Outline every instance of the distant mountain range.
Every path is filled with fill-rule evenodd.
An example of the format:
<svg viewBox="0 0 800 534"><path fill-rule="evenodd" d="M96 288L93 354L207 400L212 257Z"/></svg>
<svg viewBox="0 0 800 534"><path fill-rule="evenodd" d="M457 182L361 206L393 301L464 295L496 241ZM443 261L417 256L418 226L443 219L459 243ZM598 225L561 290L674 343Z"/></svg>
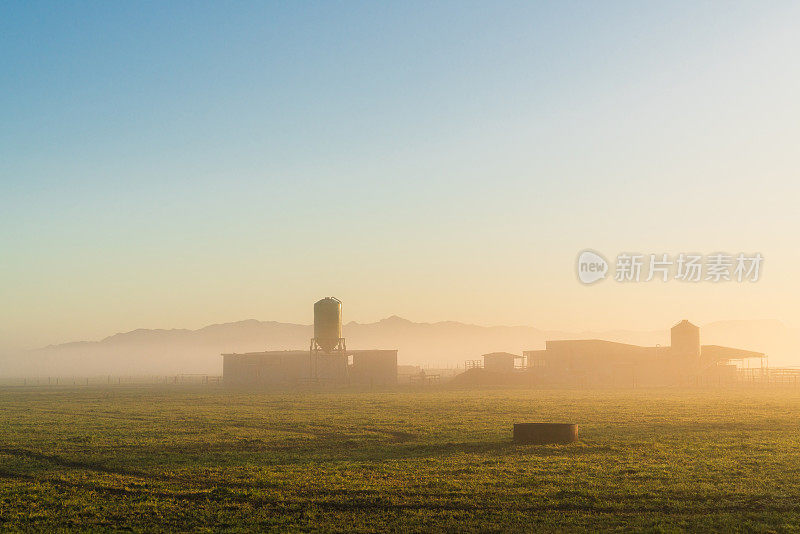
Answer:
<svg viewBox="0 0 800 534"><path fill-rule="evenodd" d="M102 340L67 343L30 351L0 360L0 376L59 376L174 374L220 374L222 367L221 353L308 348L313 329L310 325L251 320L237 322L212 325L199 329L148 330L142 329L113 335ZM344 325L344 334L350 349L399 349L399 363L455 366L488 352L505 351L519 354L524 350L544 348L545 340L593 338L644 345L669 345L669 329L645 332L619 330L600 332L579 332L547 331L525 326L481 326L456 322L416 323L394 315L378 322L365 324L353 322ZM777 321L723 321L701 325L701 342L735 347L767 353L773 366L800 365L796 350L800 343L799 333Z"/></svg>

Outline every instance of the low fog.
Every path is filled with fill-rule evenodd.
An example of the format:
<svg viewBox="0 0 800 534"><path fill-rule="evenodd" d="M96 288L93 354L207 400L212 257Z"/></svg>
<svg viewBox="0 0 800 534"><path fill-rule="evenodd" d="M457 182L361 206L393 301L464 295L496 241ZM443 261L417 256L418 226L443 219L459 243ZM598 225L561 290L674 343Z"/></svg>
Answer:
<svg viewBox="0 0 800 534"><path fill-rule="evenodd" d="M112 335L102 340L66 343L33 350L7 352L0 356L1 377L206 374L217 375L222 373L222 353L273 350L307 349L313 333L312 325L247 320L210 326L197 330L139 330ZM352 322L343 326L348 349L398 349L398 363L439 367L463 366L465 360L479 358L483 353L505 351L519 354L523 351L543 348L547 339L601 339L643 345L665 345L669 343L669 324L659 331L641 332L621 330L598 332L543 331L532 327L512 326L486 327L455 322L417 323L393 316L375 323L363 324ZM800 340L799 332L776 321L723 321L701 325L701 343L732 346L767 353L771 366L790 366L799 364L794 349Z"/></svg>

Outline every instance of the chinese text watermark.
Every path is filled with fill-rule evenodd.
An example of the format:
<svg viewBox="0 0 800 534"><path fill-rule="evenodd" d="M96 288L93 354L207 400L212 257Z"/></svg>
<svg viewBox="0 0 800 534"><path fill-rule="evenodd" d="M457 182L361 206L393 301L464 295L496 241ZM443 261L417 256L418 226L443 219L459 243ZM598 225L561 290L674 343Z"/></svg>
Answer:
<svg viewBox="0 0 800 534"><path fill-rule="evenodd" d="M664 282L672 280L689 283L706 282L758 282L762 272L764 259L760 253L748 254L744 253L732 254L718 252L713 254L682 253L675 255L664 253L655 254L621 253L617 255L613 267L613 280L617 282L649 282L653 280ZM606 278L611 268L608 261L598 252L587 249L578 254L576 269L578 278L583 284L591 284Z"/></svg>

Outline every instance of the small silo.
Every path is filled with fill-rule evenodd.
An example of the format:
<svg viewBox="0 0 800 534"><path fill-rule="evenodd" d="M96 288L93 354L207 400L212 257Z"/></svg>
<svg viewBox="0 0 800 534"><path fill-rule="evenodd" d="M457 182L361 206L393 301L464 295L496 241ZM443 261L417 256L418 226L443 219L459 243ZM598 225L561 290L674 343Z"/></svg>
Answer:
<svg viewBox="0 0 800 534"><path fill-rule="evenodd" d="M699 358L701 349L700 346L700 331L699 327L691 323L687 320L683 320L671 328L671 351L682 356L689 356Z"/></svg>
<svg viewBox="0 0 800 534"><path fill-rule="evenodd" d="M333 297L327 297L317 301L314 305L314 337L313 342L321 349L327 353L344 348L344 341L342 337L342 302Z"/></svg>

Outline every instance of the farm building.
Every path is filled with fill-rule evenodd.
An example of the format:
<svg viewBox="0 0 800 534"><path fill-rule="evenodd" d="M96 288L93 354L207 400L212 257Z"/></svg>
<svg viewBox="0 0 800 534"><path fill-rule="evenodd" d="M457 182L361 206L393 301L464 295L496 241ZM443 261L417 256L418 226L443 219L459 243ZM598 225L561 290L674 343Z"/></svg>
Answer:
<svg viewBox="0 0 800 534"><path fill-rule="evenodd" d="M647 347L594 339L584 340L561 340L547 341L545 350L524 351L523 355L527 368L537 373L544 381L560 383L577 383L591 385L668 385L710 382L728 382L736 379L736 360L763 359L765 354L741 349L700 344L700 328L684 320L672 327L670 334L671 342L669 346Z"/></svg>
<svg viewBox="0 0 800 534"><path fill-rule="evenodd" d="M685 320L671 327L671 345L648 347L596 339L546 341L546 349L525 351L519 356L508 353L492 353L484 355L482 369L469 370L474 376L469 379L478 383L482 374L487 379L502 381L509 384L532 384L610 386L616 387L730 383L738 379L737 361L760 360L762 370L765 357L763 353L713 345L700 345L700 328Z"/></svg>
<svg viewBox="0 0 800 534"><path fill-rule="evenodd" d="M328 354L309 351L289 350L223 355L223 378L225 386L236 387L258 387L270 389L287 389L306 384L316 384L324 386L336 386L357 385L373 387L396 385L397 381L397 350L351 350Z"/></svg>
<svg viewBox="0 0 800 534"><path fill-rule="evenodd" d="M305 385L337 387L351 385L370 386L391 386L397 384L397 350L348 350L342 334L342 302L334 297L326 297L314 303L314 334L308 350L294 350L223 354L223 383L228 387L256 387L270 389L289 389Z"/></svg>
<svg viewBox="0 0 800 534"><path fill-rule="evenodd" d="M502 352L495 352L483 355L483 366L486 370L496 372L512 372L515 368L516 360L521 360L521 357L512 353Z"/></svg>

